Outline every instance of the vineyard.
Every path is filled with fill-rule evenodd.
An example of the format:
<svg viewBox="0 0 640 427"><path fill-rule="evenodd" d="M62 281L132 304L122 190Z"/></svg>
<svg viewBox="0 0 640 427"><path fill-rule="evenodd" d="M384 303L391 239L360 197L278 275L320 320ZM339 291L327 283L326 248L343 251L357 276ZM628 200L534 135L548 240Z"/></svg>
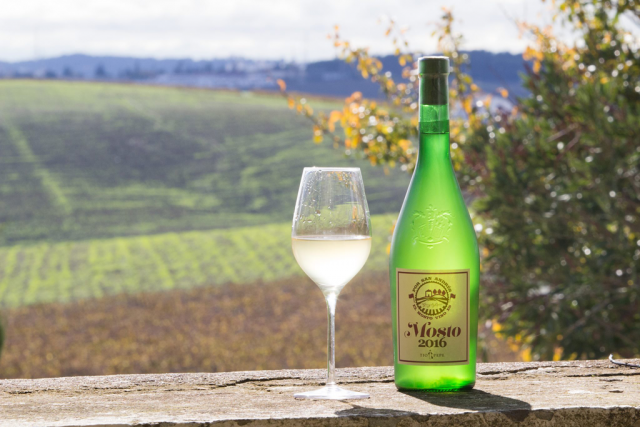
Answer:
<svg viewBox="0 0 640 427"><path fill-rule="evenodd" d="M32 242L58 242L247 226L288 221L291 216L302 168L309 165L358 166L362 167L371 211L378 214L398 211L408 182L408 176L395 169L388 175L364 161L353 162L328 144L313 145L309 124L291 112L282 98L276 95L94 83L23 81L0 81L0 246ZM39 245L40 251L32 254L36 261L50 251ZM327 101L313 101L318 109L334 105ZM54 258L64 256L59 251L51 254ZM79 253L88 246L74 246Z"/></svg>
<svg viewBox="0 0 640 427"><path fill-rule="evenodd" d="M290 223L282 223L241 228L90 240L86 241L16 245L0 249L0 307L15 307L37 303L68 302L79 299L96 298L108 295L190 288L206 285L239 284L260 281L270 281L303 275L291 253ZM371 254L364 271L386 271L387 265L386 249L393 218L392 214L373 217L374 238Z"/></svg>
<svg viewBox="0 0 640 427"><path fill-rule="evenodd" d="M23 81L0 81L0 319L8 336L0 362L0 377L24 377L102 373L248 369L272 367L316 365L322 358L320 337L324 332L321 295L300 270L291 252L290 223L303 166L360 166L362 170L373 220L373 251L364 270L376 283L357 282L377 295L362 295L361 321L384 329L387 312L385 283L389 232L403 198L409 177L397 170L388 173L365 162L351 160L328 144L313 144L309 124L291 112L282 98L276 95L94 83ZM349 355L345 363L388 363L389 336L377 333L365 355ZM303 324L310 307L321 307L314 319L313 340L284 309L289 301ZM229 346L245 346L246 340L264 342L258 350L229 357ZM330 108L333 101L314 100L316 108ZM312 305L300 304L316 291ZM296 344L288 346L296 329ZM277 356L283 346L291 352ZM278 303L270 308L269 295ZM269 343L262 339L271 332Z"/></svg>
<svg viewBox="0 0 640 427"><path fill-rule="evenodd" d="M250 283L239 286L206 287L150 293L124 294L69 303L26 306L5 311L7 341L0 363L0 378L35 378L55 376L182 372L214 372L262 369L317 368L326 367L326 307L319 289L308 278L298 277L269 282ZM336 356L338 367L391 365L393 360L388 274L384 272L359 274L344 288L337 306L336 334L337 348ZM498 340L484 325L479 329L485 345L480 357L486 361L516 361L520 358L504 341Z"/></svg>
<svg viewBox="0 0 640 427"><path fill-rule="evenodd" d="M156 372L217 371L323 366L326 313L320 292L301 271L291 253L290 224L302 168L309 165L361 166L373 221L373 250L363 270L345 290L338 311L338 340L346 344L358 339L360 346L342 346L338 358L341 366L381 365L392 361L386 252L391 230L410 178L396 169L389 172L348 158L328 144L313 145L309 124L288 109L283 99L273 95L92 83L19 81L0 81L0 318L8 334L0 364L0 378ZM504 345L494 340L486 359L505 354ZM331 101L313 100L316 108L334 107Z"/></svg>

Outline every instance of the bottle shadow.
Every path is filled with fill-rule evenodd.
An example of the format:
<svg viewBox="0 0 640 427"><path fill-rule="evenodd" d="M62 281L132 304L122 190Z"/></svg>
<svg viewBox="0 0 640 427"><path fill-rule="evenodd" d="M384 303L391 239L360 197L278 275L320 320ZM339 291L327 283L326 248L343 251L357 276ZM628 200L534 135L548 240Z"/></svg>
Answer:
<svg viewBox="0 0 640 427"><path fill-rule="evenodd" d="M397 391L400 393L438 407L451 408L482 412L500 412L514 422L520 422L527 418L531 411L531 405L527 402L474 389L469 391L447 392ZM429 413L437 412L437 408L427 408L421 415L417 412L383 408L375 408L359 406L347 401L343 401L353 407L346 410L337 411L335 415L342 416L392 417L397 416L406 416L425 415Z"/></svg>

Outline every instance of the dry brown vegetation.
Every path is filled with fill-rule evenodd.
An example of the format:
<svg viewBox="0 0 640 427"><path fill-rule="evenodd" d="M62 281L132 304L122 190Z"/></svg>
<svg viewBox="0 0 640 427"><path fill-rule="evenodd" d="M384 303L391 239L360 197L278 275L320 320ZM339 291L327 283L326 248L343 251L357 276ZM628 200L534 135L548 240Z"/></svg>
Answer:
<svg viewBox="0 0 640 427"><path fill-rule="evenodd" d="M5 313L7 338L0 362L0 378L30 378L60 376L164 372L204 372L294 368L323 368L326 362L326 311L321 293L308 278L296 278L274 282L168 291L157 293L115 296L66 304L50 304L13 309ZM389 365L393 363L391 335L388 281L386 274L359 275L343 292L337 312L337 363L339 367ZM493 339L489 359L513 360L514 354Z"/></svg>

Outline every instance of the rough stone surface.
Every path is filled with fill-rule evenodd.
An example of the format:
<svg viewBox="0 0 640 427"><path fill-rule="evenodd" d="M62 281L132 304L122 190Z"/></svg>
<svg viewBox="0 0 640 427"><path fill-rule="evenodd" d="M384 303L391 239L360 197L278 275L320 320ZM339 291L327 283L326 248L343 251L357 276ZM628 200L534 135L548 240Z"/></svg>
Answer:
<svg viewBox="0 0 640 427"><path fill-rule="evenodd" d="M371 399L355 401L317 401L295 400L292 393L314 389L324 382L324 370L299 370L179 374L75 377L29 380L0 380L0 426L127 426L131 425L160 426L378 426L519 426L640 426L640 369L617 366L607 361L576 361L528 363L480 364L476 388L472 391L451 393L398 392L393 383L393 369L389 367L342 369L338 371L339 382L354 390L371 393Z"/></svg>

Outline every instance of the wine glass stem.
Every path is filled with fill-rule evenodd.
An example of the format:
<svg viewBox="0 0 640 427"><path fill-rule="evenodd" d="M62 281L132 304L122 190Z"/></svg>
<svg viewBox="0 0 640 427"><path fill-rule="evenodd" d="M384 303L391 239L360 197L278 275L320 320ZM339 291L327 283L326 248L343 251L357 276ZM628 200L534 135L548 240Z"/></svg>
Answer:
<svg viewBox="0 0 640 427"><path fill-rule="evenodd" d="M335 385L335 314L337 299L337 294L333 293L324 296L327 304L328 318L328 332L327 336L328 354L327 352L328 361L327 366L328 370L327 379L327 385Z"/></svg>

